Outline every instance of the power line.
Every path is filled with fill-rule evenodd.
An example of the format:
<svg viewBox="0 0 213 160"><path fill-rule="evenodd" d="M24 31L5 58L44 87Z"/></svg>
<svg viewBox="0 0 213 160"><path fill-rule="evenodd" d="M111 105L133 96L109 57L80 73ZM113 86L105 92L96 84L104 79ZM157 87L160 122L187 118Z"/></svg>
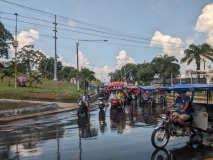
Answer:
<svg viewBox="0 0 213 160"><path fill-rule="evenodd" d="M125 39L121 38L118 38L106 36L94 34L82 32L70 30L61 28L57 28L57 29L62 30L73 32L84 34L95 36L101 37L114 39L126 41L138 43L148 44L148 45L151 43L138 41ZM26 23L35 25L47 27L53 29L53 27L39 24L28 22L18 20L18 22ZM3 19L15 21L15 20L7 18L1 18ZM174 48L178 48L180 47L173 46L169 46ZM71 39L73 38L68 38L62 37L65 39ZM162 44L155 44L153 45L158 45L162 46Z"/></svg>
<svg viewBox="0 0 213 160"><path fill-rule="evenodd" d="M174 43L168 42L164 42L153 40L141 38L129 36L127 36L119 34L110 33L102 31L96 30L85 28L74 26L72 26L72 27L80 29L82 29L90 31L97 32L105 34L108 34L116 36L121 36L123 37L136 39L146 41L151 41L165 43L174 45L178 45L182 46L184 44ZM24 16L18 15L21 17L32 19L44 22L52 23L54 22L43 20L44 19L40 19ZM61 25L64 26L71 27L70 25L60 24L62 23L56 23ZM9 14L13 15L12 13L2 12L5 14ZM47 27L51 27L49 26L44 26Z"/></svg>
<svg viewBox="0 0 213 160"><path fill-rule="evenodd" d="M33 11L37 12L41 14L49 15L53 16L54 14L47 12L46 12L36 9L28 7L14 3L3 0L0 1L2 1L10 4L15 5L19 7L27 9ZM140 39L142 40L151 41L151 40L147 38L148 39L134 37L126 36L125 36L122 34L121 35L110 33L105 32L101 31L93 30L86 28L75 27L78 28L88 30L96 32L102 32L102 33L114 35L121 36L132 38ZM94 28L94 25L87 23L72 19L69 19L69 18L58 15L59 18L68 20L72 20L78 23L85 25L92 25ZM123 32L114 30L103 27L102 27L95 25L96 29L97 27L99 28L112 31L116 32L115 31L120 33L125 33ZM164 42L154 40L152 40L152 41L164 43L174 44L179 45L183 45L178 43ZM60 25L68 26L70 25L66 25L62 24Z"/></svg>

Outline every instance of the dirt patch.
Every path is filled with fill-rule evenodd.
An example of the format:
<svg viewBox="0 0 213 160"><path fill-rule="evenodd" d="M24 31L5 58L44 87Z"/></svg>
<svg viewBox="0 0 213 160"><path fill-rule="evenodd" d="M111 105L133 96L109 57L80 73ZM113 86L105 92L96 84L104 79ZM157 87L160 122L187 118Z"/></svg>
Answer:
<svg viewBox="0 0 213 160"><path fill-rule="evenodd" d="M21 102L14 102L4 101L0 101L0 111L14 109L24 108L38 105L42 105L41 104L37 103Z"/></svg>

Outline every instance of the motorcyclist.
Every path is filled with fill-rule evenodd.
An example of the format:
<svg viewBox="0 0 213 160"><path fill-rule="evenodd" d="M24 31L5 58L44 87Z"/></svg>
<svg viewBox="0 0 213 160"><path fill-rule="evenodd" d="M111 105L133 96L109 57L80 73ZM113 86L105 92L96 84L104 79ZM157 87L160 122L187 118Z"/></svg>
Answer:
<svg viewBox="0 0 213 160"><path fill-rule="evenodd" d="M105 97L103 88L100 88L99 95L99 97Z"/></svg>
<svg viewBox="0 0 213 160"><path fill-rule="evenodd" d="M186 92L180 91L178 93L179 95L173 103L167 107L163 107L163 109L168 108L174 107L177 103L178 105L178 111L173 113L173 115L178 117L177 119L178 123L182 125L185 129L186 131L185 135L187 136L190 135L190 129L186 124L184 121L188 119L190 116L191 108L190 101L190 97L188 96L186 96Z"/></svg>
<svg viewBox="0 0 213 160"><path fill-rule="evenodd" d="M117 89L116 93L116 97L118 100L119 105L122 106L123 106L122 103L122 99L121 94Z"/></svg>
<svg viewBox="0 0 213 160"><path fill-rule="evenodd" d="M83 96L80 96L77 102L81 101L80 100L84 101L87 107L88 113L90 113L89 101L90 99L89 94L88 96L87 92L85 92L81 95Z"/></svg>

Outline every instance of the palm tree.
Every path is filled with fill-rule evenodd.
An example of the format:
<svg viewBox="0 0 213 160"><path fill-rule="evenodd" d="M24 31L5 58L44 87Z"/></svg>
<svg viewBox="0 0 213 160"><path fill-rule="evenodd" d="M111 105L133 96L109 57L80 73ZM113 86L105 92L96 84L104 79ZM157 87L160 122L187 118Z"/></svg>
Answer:
<svg viewBox="0 0 213 160"><path fill-rule="evenodd" d="M3 75L1 77L2 82L4 78L4 77L8 77L8 86L10 86L10 79L14 77L13 72L14 74L14 70L10 69L6 69L8 70L3 70Z"/></svg>
<svg viewBox="0 0 213 160"><path fill-rule="evenodd" d="M204 58L210 60L213 62L213 57L212 59L213 54L213 50L212 46L206 43L205 43L201 45L197 45L193 44L189 45L189 48L184 51L185 56L181 59L181 63L183 63L187 62L187 66L188 65L193 61L195 61L196 65L196 70L200 70L200 65L203 57ZM200 83L200 77L199 73L197 77L198 79L198 83Z"/></svg>
<svg viewBox="0 0 213 160"><path fill-rule="evenodd" d="M84 82L85 86L85 90L89 89L88 88L89 83L93 80L95 80L94 74L96 74L92 71L91 71L87 68L82 68L80 72L80 77L83 82Z"/></svg>
<svg viewBox="0 0 213 160"><path fill-rule="evenodd" d="M36 83L36 87L37 89L37 84L43 85L41 84L43 84L41 80L39 78L43 76L40 75L31 75L30 77L34 79L30 81L30 85L34 82Z"/></svg>
<svg viewBox="0 0 213 160"><path fill-rule="evenodd" d="M151 64L152 64L153 69L158 76L159 74L163 81L163 86L167 85L166 84L166 79L170 77L172 73L173 77L174 77L178 76L180 73L179 68L180 70L180 65L174 62L178 62L178 60L173 56L169 56L168 54L164 54L166 55L156 57L152 60Z"/></svg>

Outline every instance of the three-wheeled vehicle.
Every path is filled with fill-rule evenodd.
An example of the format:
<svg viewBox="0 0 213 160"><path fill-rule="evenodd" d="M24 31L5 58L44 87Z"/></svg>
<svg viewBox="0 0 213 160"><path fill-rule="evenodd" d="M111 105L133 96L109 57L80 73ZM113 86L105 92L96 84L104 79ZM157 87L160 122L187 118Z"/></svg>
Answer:
<svg viewBox="0 0 213 160"><path fill-rule="evenodd" d="M132 104L133 106L137 106L137 102L138 92L138 87L130 85L128 85L124 88L126 89L126 94L127 102L128 104Z"/></svg>
<svg viewBox="0 0 213 160"><path fill-rule="evenodd" d="M199 136L202 141L204 133L209 135L213 133L213 104L209 104L209 99L211 94L213 90L213 85L211 84L183 84L181 85L177 85L169 87L162 87L161 90L163 91L167 91L171 92L172 91L176 92L181 91L186 93L191 92L191 96L190 100L189 107L191 107L191 115L185 122L188 127L190 127L191 132L193 137ZM153 132L151 137L151 141L154 147L159 149L164 148L167 144L171 136L185 136L185 128L173 120L174 116L172 110L165 109L163 114L162 115L163 120L161 125L156 127ZM206 103L194 103L193 101L195 92L200 92L204 90L207 94Z"/></svg>
<svg viewBox="0 0 213 160"><path fill-rule="evenodd" d="M139 96L140 94L140 103L143 105L150 102L151 105L155 105L156 96L156 92L157 92L156 88L151 86L139 86L138 89L140 93Z"/></svg>
<svg viewBox="0 0 213 160"><path fill-rule="evenodd" d="M122 109L122 107L119 101L116 97L116 91L121 92L124 94L123 88L123 84L121 83L114 83L113 85L112 83L109 90L110 96L108 100L110 103L111 101L111 109L114 108L118 109ZM125 100L124 98L122 104L123 102L125 107Z"/></svg>

